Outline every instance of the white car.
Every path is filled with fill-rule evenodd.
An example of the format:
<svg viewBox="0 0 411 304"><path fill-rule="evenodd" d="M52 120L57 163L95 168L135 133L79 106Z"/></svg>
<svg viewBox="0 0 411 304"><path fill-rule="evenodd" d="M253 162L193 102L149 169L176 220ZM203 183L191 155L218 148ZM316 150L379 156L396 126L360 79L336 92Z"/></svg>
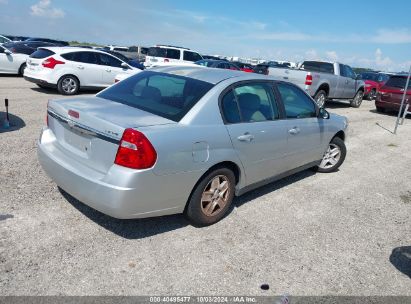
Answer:
<svg viewBox="0 0 411 304"><path fill-rule="evenodd" d="M8 38L2 35L0 35L0 45L6 43L10 42L12 41Z"/></svg>
<svg viewBox="0 0 411 304"><path fill-rule="evenodd" d="M163 45L159 45L149 48L146 56L144 65L147 67L162 66L167 65L171 63L177 62L181 64L192 64L192 63L203 59L201 55L197 52L191 50L187 48L173 46Z"/></svg>
<svg viewBox="0 0 411 304"><path fill-rule="evenodd" d="M29 56L25 54L15 53L13 53L8 49L3 46L0 45L0 73L9 74L16 74L23 75L24 71L26 67L26 61Z"/></svg>
<svg viewBox="0 0 411 304"><path fill-rule="evenodd" d="M24 73L24 78L36 84L41 87L52 87L57 88L60 93L64 95L74 95L78 93L80 89L99 89L107 87L113 84L115 76L121 73L129 74L133 74L140 70L129 65L125 62L114 56L105 52L86 48L64 47L41 47L27 59L27 67Z"/></svg>

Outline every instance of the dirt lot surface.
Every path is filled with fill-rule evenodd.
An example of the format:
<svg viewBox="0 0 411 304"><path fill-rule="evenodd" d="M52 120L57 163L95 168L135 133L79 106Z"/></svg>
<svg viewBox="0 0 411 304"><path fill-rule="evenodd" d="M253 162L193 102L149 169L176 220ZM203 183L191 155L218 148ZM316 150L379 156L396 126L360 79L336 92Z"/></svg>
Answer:
<svg viewBox="0 0 411 304"><path fill-rule="evenodd" d="M411 295L411 172L411 120L407 119L396 136L385 129L394 130L395 116L375 112L373 102L365 101L359 110L342 103L329 103L329 111L348 116L350 122L347 159L337 173L323 174L306 171L256 190L236 199L234 209L224 220L210 227L194 228L181 215L139 220L116 220L104 215L61 193L39 166L36 155L36 141L45 119L47 100L57 96L56 91L45 91L18 77L0 77L0 102L6 97L10 99L10 109L14 126L13 131L0 133L0 295L151 295L155 294L206 295L275 295L287 293L293 295ZM259 287L265 282L271 288L266 292ZM0 104L0 112L5 108Z"/></svg>

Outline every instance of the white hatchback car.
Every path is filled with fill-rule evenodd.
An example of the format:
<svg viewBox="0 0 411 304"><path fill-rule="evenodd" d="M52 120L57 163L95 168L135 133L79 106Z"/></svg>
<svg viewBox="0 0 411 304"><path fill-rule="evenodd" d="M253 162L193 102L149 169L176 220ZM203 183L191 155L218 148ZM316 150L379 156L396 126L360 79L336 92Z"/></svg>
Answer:
<svg viewBox="0 0 411 304"><path fill-rule="evenodd" d="M190 64L203 59L200 54L187 48L165 45L157 45L157 46L149 48L146 57L144 65L147 67L151 67L169 65L169 63Z"/></svg>
<svg viewBox="0 0 411 304"><path fill-rule="evenodd" d="M25 67L26 67L26 61L29 56L25 54L15 53L5 47L0 45L0 73L3 74L16 74L23 75Z"/></svg>
<svg viewBox="0 0 411 304"><path fill-rule="evenodd" d="M64 95L74 95L78 93L80 89L98 89L107 87L113 84L115 76L121 73L130 74L134 74L140 71L118 58L105 52L101 51L84 48L66 47L41 47L27 59L27 67L24 73L24 78L36 84L41 87L52 87L57 88L60 93Z"/></svg>

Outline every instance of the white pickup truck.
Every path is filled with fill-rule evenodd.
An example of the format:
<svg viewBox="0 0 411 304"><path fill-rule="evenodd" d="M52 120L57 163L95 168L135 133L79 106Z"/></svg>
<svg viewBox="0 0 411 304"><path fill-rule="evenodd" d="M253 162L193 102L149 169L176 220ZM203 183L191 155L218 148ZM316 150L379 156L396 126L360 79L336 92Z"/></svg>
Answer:
<svg viewBox="0 0 411 304"><path fill-rule="evenodd" d="M361 104L364 93L365 82L360 80L351 68L347 65L339 63L324 62L318 61L305 61L296 68L288 68L268 67L267 74L281 80L287 81L295 84L306 90L309 95L313 97L319 106L322 108L327 100L349 100L352 107L358 108Z"/></svg>

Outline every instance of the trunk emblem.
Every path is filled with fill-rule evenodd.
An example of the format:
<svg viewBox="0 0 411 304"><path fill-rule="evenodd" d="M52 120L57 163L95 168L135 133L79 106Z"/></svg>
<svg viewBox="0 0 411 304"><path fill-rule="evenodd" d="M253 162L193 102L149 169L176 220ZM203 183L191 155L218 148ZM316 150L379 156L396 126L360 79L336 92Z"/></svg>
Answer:
<svg viewBox="0 0 411 304"><path fill-rule="evenodd" d="M79 114L78 112L73 110L69 110L68 113L68 115L77 119L79 119Z"/></svg>

